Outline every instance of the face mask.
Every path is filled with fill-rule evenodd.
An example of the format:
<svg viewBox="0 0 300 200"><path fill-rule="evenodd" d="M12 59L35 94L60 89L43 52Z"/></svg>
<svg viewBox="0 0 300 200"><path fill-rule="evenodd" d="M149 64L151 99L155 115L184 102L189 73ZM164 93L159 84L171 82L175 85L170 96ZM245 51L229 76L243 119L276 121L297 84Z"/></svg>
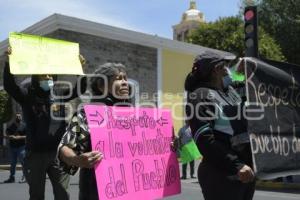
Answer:
<svg viewBox="0 0 300 200"><path fill-rule="evenodd" d="M54 84L53 81L54 80L44 80L39 82L41 88L45 91L50 91L50 89L52 89Z"/></svg>
<svg viewBox="0 0 300 200"><path fill-rule="evenodd" d="M228 67L227 69L226 67L226 69L228 73L228 75L224 76L223 79L223 87L225 88L229 88L227 87L233 83L232 79L231 72Z"/></svg>

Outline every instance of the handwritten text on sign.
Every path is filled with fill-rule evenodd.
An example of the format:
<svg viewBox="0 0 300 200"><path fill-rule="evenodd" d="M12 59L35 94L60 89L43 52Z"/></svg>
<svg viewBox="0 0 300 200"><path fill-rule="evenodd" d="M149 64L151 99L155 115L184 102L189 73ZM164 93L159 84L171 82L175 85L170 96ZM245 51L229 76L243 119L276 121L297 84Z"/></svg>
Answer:
<svg viewBox="0 0 300 200"><path fill-rule="evenodd" d="M180 185L178 161L175 153L171 150L170 145L172 138L172 126L171 115L169 111L150 108L114 107L109 107L97 105L87 105L84 107L86 114L90 132L91 133L92 149L101 151L104 155L104 159L100 163L95 169L96 175L99 198L102 200L109 199L156 199L171 195L180 193Z"/></svg>
<svg viewBox="0 0 300 200"><path fill-rule="evenodd" d="M20 33L10 33L9 38L9 43L12 49L12 53L9 57L10 69L11 73L16 74L74 74L79 75L83 74L82 67L79 58L79 44L66 41L49 38L33 35L24 34Z"/></svg>
<svg viewBox="0 0 300 200"><path fill-rule="evenodd" d="M247 58L245 66L247 78L246 82L247 86L248 108L255 112L248 112L248 131L250 135L250 139L253 157L254 169L258 178L262 179L272 179L285 176L300 174L300 97L300 92L299 88L300 84L300 72L299 67L291 64L267 60L263 61L253 58ZM258 115L255 111L263 111L263 117L259 120L251 120Z"/></svg>

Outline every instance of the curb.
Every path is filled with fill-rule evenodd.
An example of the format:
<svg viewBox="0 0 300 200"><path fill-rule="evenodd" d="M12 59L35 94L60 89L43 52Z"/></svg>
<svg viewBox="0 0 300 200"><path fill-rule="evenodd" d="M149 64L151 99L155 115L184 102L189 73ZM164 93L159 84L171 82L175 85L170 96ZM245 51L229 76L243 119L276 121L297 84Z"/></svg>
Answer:
<svg viewBox="0 0 300 200"><path fill-rule="evenodd" d="M10 165L0 165L0 170L10 170ZM22 166L21 165L17 165L16 168L16 170L22 170Z"/></svg>
<svg viewBox="0 0 300 200"><path fill-rule="evenodd" d="M256 189L278 190L286 190L284 189L291 190L300 190L300 183L292 183L280 182L264 181L257 181L256 184Z"/></svg>

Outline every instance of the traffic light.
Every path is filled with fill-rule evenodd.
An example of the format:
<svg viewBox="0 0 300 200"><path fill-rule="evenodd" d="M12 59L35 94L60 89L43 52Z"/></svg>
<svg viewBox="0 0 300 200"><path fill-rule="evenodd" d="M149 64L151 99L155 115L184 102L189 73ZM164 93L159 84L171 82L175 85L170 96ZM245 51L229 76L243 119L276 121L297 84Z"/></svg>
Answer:
<svg viewBox="0 0 300 200"><path fill-rule="evenodd" d="M249 7L245 7L244 17L245 23L245 48L246 46L245 55L247 57L258 57L258 37L257 18L257 7L255 6L247 6Z"/></svg>

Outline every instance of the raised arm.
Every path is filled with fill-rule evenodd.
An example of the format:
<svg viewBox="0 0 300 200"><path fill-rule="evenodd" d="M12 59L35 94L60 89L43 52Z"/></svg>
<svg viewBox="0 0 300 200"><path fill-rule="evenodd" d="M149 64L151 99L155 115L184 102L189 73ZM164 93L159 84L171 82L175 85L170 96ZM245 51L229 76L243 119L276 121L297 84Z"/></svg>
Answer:
<svg viewBox="0 0 300 200"><path fill-rule="evenodd" d="M10 72L8 57L9 54L11 54L11 51L9 47L8 50L6 53L7 57L4 68L3 77L3 82L4 88L10 96L11 96L19 103L23 103L25 99L25 95L23 90L17 85L14 77Z"/></svg>

